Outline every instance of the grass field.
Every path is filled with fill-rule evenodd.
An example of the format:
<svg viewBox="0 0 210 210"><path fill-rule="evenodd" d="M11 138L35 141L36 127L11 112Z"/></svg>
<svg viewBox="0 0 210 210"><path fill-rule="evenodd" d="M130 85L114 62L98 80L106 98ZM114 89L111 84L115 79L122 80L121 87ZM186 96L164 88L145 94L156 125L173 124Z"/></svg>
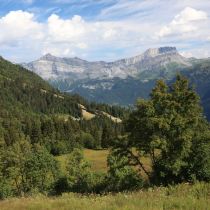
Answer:
<svg viewBox="0 0 210 210"><path fill-rule="evenodd" d="M92 170L98 172L107 172L107 157L109 153L109 150L98 150L84 149L84 156L86 160L88 160L91 165ZM55 158L60 162L61 166L61 170L62 169L64 173L65 171L67 160L68 154L66 155L62 155ZM142 161L144 165L147 170L150 170L151 166L151 162L149 158L142 158ZM142 176L146 178L146 176L142 171Z"/></svg>
<svg viewBox="0 0 210 210"><path fill-rule="evenodd" d="M18 210L210 210L210 184L198 183L192 186L184 184L173 187L165 188L151 188L147 190L130 193L121 193L113 195L96 196L96 195L83 196L76 194L71 193L62 195L61 197L51 197L39 196L31 198L17 198L5 200L0 202L0 210L12 210L10 209Z"/></svg>
<svg viewBox="0 0 210 210"><path fill-rule="evenodd" d="M84 149L84 153L85 159L89 161L91 163L92 169L93 170L99 172L106 172L107 170L107 157L109 153L109 151L107 150L96 150ZM59 162L60 162L62 170L65 171L66 162L68 155L63 155L56 157Z"/></svg>
<svg viewBox="0 0 210 210"><path fill-rule="evenodd" d="M90 162L93 170L95 171L106 172L107 170L107 157L109 153L109 150L93 150L85 149L84 151L84 155L86 159Z"/></svg>
<svg viewBox="0 0 210 210"><path fill-rule="evenodd" d="M157 188L151 188L137 192L110 194L101 196L97 195L83 195L71 193L67 193L57 197L49 197L42 195L26 198L11 198L0 202L0 210L54 210L114 210L210 210L210 184L198 183L194 185L183 184L172 187L164 188L163 187ZM93 171L107 171L106 159L109 152L108 150L92 150L84 149L84 157L91 162ZM60 161L63 170L65 170L67 155L63 155L56 158ZM144 163L149 166L149 161L145 158Z"/></svg>

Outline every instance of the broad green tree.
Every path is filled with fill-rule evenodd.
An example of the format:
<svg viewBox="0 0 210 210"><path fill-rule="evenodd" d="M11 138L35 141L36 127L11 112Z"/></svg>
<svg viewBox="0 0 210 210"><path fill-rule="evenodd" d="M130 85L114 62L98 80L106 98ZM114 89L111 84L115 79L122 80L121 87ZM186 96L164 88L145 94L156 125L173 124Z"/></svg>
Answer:
<svg viewBox="0 0 210 210"><path fill-rule="evenodd" d="M69 186L69 190L71 191L80 192L89 192L93 184L92 181L92 174L90 169L90 165L84 158L82 151L78 149L74 149L72 153L70 154L68 158L66 170L67 170L67 181Z"/></svg>
<svg viewBox="0 0 210 210"><path fill-rule="evenodd" d="M33 192L44 192L49 190L54 181L56 181L57 174L59 173L59 169L57 163L52 155L49 154L46 149L44 149L40 146L36 145L32 148L29 140L22 137L20 141L18 141L3 151L1 149L0 160L0 186L3 188L0 191L0 197L4 197L10 193L12 195L22 195Z"/></svg>
<svg viewBox="0 0 210 210"><path fill-rule="evenodd" d="M133 167L129 165L129 161L127 157L122 157L114 152L109 154L107 161L108 169L106 188L107 189L105 190L118 192L128 190L135 190L143 186L143 181L141 176Z"/></svg>
<svg viewBox="0 0 210 210"><path fill-rule="evenodd" d="M209 137L208 133L209 127L203 115L198 95L195 92L190 86L188 80L178 74L176 81L173 84L169 86L162 80L158 81L151 93L151 98L148 100L140 100L137 102L136 109L125 123L127 134L128 135L118 141L114 149L120 154L128 157L130 164L137 165L139 169L144 171L147 175L149 179L163 184L174 183L184 181L189 181L189 168L195 167L192 162L201 148L196 146L196 139L202 147L205 147L206 151L209 149ZM141 159L149 156L152 163L152 169L148 170ZM207 161L203 161L200 166L202 168L207 168ZM194 171L195 178L202 180L202 176L200 176ZM206 160L208 155L206 152L203 152L204 159ZM201 137L201 133L206 133L206 135ZM208 175L210 178L210 171L208 171Z"/></svg>
<svg viewBox="0 0 210 210"><path fill-rule="evenodd" d="M24 174L27 184L28 190L33 192L48 192L53 183L57 180L59 173L59 167L57 162L54 157L50 154L49 154L47 150L39 146L38 147L33 149L33 152L29 155L25 161L24 165L25 171L24 169Z"/></svg>
<svg viewBox="0 0 210 210"><path fill-rule="evenodd" d="M31 146L28 139L23 138L22 136L21 140L15 143L11 146L6 149L6 150L2 151L0 156L1 170L2 180L10 185L14 194L21 195L25 192L27 191L27 184L25 174L25 162L28 156L30 155L31 151Z"/></svg>

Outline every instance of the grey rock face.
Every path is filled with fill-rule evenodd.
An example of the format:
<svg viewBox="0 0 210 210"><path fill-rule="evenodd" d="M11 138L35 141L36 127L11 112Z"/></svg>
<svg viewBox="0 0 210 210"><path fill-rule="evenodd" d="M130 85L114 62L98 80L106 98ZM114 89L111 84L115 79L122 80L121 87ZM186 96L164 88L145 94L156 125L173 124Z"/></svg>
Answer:
<svg viewBox="0 0 210 210"><path fill-rule="evenodd" d="M158 70L163 68L167 68L167 65L171 63L175 63L180 66L190 66L191 64L188 59L185 58L178 53L175 47L161 47L159 48L149 49L142 54L137 56L125 59L118 60L113 62L105 62L101 61L95 62L89 62L76 57L74 58L61 58L48 54L35 61L25 64L21 64L26 68L36 73L46 80L67 80L72 81L98 79L106 79L119 78L124 79L130 77L137 78L143 71L151 71Z"/></svg>

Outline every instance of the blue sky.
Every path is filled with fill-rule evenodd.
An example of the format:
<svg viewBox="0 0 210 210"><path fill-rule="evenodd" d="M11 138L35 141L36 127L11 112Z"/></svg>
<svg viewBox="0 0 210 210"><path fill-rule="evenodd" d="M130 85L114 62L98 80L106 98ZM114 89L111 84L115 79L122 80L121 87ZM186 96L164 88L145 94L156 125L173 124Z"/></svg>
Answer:
<svg viewBox="0 0 210 210"><path fill-rule="evenodd" d="M87 19L93 19L94 21L95 16L99 15L101 11L105 8L107 8L113 5L118 1L114 0L61 0L50 0L52 1L46 0L2 0L0 3L1 12L1 16L6 14L12 10L23 10L33 12L35 12L37 16L37 19L41 21L45 21L48 16L53 13L57 14L63 18L68 18L76 14L82 16Z"/></svg>
<svg viewBox="0 0 210 210"><path fill-rule="evenodd" d="M21 62L30 61L36 59L44 54L49 53L59 56L66 57L72 57L77 56L89 60L115 60L120 58L133 56L142 53L145 49L163 46L176 46L180 53L188 57L210 57L210 0L204 0L200 1L196 0L50 0L0 0L0 54L6 58L16 62Z"/></svg>

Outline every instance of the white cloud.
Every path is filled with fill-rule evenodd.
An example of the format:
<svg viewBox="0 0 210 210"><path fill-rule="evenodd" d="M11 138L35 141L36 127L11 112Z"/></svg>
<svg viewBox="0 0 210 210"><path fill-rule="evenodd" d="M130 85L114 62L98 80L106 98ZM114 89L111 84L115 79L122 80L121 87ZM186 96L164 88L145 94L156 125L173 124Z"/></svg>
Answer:
<svg viewBox="0 0 210 210"><path fill-rule="evenodd" d="M192 52L185 51L181 51L180 54L183 56L188 58L193 57L193 56Z"/></svg>
<svg viewBox="0 0 210 210"><path fill-rule="evenodd" d="M201 21L209 19L208 18L208 16L206 12L199 10L194 9L190 7L187 7L174 17L174 18L168 25L163 27L158 34L161 37L172 35L178 35L180 34L193 32L199 29L199 24L200 26Z"/></svg>
<svg viewBox="0 0 210 210"><path fill-rule="evenodd" d="M31 12L17 11L11 11L0 19L0 27L1 31L0 36L0 54L18 62L33 60L45 53L50 53L59 56L75 56L79 57L84 56L83 58L90 60L114 60L119 58L132 56L138 54L151 47L156 47L168 45L177 46L187 56L205 56L210 55L209 47L210 21L208 17L208 12L204 9L200 10L200 5L196 2L197 7L184 7L191 1L187 0L177 0L178 4L173 11L172 6L167 10L168 4L173 2L171 0L167 3L159 0L144 1L130 0L116 0L117 4L103 10L97 18L87 20L78 15L74 15L70 18L63 18L56 14L51 14L46 20L41 22L36 19L36 15ZM197 49L202 42L208 43L205 49L201 46ZM118 17L123 14L124 18L111 18ZM182 1L184 6L180 7ZM163 11L160 15L160 11Z"/></svg>
<svg viewBox="0 0 210 210"><path fill-rule="evenodd" d="M21 41L21 40L30 38L31 39L39 39L43 36L42 29L42 24L39 23L34 20L34 15L30 13L21 11L20 10L18 11L14 11L10 12L5 16L0 19L0 26L1 30L0 37L0 43L3 44L16 42Z"/></svg>
<svg viewBox="0 0 210 210"><path fill-rule="evenodd" d="M57 56L61 56L65 57L69 56L73 57L71 56L76 56L75 52L72 50L71 50L67 47L63 47L59 48L54 46L46 46L46 47L42 49L42 53L44 54L51 53L53 55Z"/></svg>
<svg viewBox="0 0 210 210"><path fill-rule="evenodd" d="M75 15L71 18L67 19L63 19L57 15L53 14L48 18L46 22L42 23L38 22L35 18L34 13L25 12L20 10L18 11L12 11L0 19L0 26L1 30L0 37L0 43L4 48L15 51L17 49L25 50L26 54L30 50L30 55L34 52L40 51L42 53L51 53L60 56L71 56L76 54L85 54L89 48L89 45L92 50L102 48L111 43L114 44L113 41L121 32L120 31L124 26L117 23L101 21L102 22L88 22L84 20L81 16Z"/></svg>
<svg viewBox="0 0 210 210"><path fill-rule="evenodd" d="M47 38L45 39L45 43L46 47L43 49L45 53L47 48L48 50L53 49L50 53L55 53L55 50L57 47L56 54L58 55L60 51L62 53L59 55L64 55L63 51L64 52L69 52L69 57L72 54L72 50L74 53L79 51L80 55L90 49L96 49L103 48L107 44L113 43L114 41L121 32L123 26L117 23L109 22L102 21L102 22L95 21L97 22L88 22L84 20L81 16L76 15L69 19L61 19L58 15L52 14L48 19L46 26L46 30Z"/></svg>
<svg viewBox="0 0 210 210"><path fill-rule="evenodd" d="M87 49L88 47L88 45L84 43L79 43L77 44L78 48L83 49Z"/></svg>
<svg viewBox="0 0 210 210"><path fill-rule="evenodd" d="M80 37L86 33L86 25L84 21L80 16L76 15L71 19L67 20L65 20L61 19L58 15L52 14L48 19L48 25L47 23L48 31L48 35L55 41L61 41L61 42L65 41L69 41L77 38Z"/></svg>
<svg viewBox="0 0 210 210"><path fill-rule="evenodd" d="M185 57L189 58L192 57L201 58L205 58L210 57L210 49L207 48L209 47L204 47L201 49L189 49L185 51L182 51L179 53Z"/></svg>
<svg viewBox="0 0 210 210"><path fill-rule="evenodd" d="M173 21L172 20L172 24L186 24L192 21L204 20L208 18L208 16L206 12L199 10L194 9L190 7L187 7L177 15L175 17Z"/></svg>

